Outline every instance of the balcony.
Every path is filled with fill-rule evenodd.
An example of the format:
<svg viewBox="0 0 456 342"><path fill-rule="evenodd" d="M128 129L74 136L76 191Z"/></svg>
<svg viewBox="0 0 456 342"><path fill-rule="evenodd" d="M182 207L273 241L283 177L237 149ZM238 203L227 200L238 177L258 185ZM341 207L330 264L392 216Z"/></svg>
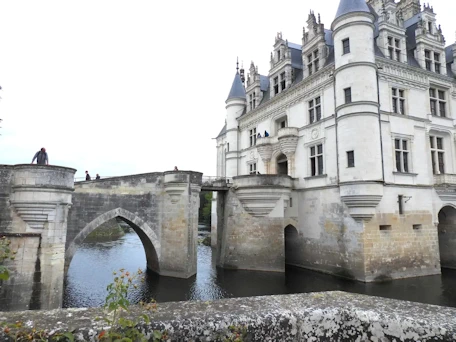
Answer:
<svg viewBox="0 0 456 342"><path fill-rule="evenodd" d="M298 142L299 137L298 134L298 128L292 127L287 127L280 129L278 132L278 140L280 145L280 149L284 154L288 156L294 154L296 150Z"/></svg>

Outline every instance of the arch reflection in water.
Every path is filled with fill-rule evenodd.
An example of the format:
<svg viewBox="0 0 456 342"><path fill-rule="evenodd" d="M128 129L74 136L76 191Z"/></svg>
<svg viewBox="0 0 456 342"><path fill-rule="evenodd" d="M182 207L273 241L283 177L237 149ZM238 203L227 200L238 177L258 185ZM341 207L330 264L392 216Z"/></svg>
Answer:
<svg viewBox="0 0 456 342"><path fill-rule="evenodd" d="M456 307L456 270L442 270L442 275L398 280L385 283L367 284L288 266L285 274L281 273L258 272L216 269L211 248L200 244L198 248L198 275L189 279L181 279L162 277L150 273L146 274L145 282L130 294L131 302L147 301L153 298L160 302L190 300L211 300L223 298L338 290L419 302ZM146 260L142 243L135 233L129 233L120 239L101 243L85 242L73 258L66 280L64 303L65 307L86 307L103 305L106 294L105 289L112 280L112 271L122 268L133 271L139 268L146 270Z"/></svg>

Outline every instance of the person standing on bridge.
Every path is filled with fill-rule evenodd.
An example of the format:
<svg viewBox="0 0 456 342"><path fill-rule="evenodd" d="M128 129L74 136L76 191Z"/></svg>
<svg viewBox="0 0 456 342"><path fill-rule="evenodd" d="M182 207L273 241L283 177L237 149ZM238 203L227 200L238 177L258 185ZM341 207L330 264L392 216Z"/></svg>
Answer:
<svg viewBox="0 0 456 342"><path fill-rule="evenodd" d="M178 167L176 165L174 168L174 171L178 171Z"/></svg>
<svg viewBox="0 0 456 342"><path fill-rule="evenodd" d="M40 151L36 152L31 163L32 165L34 162L36 158L37 161L37 165L48 165L48 156L46 152L46 150L43 146Z"/></svg>
<svg viewBox="0 0 456 342"><path fill-rule="evenodd" d="M100 180L101 178L99 174L97 172L96 176L96 180Z"/></svg>
<svg viewBox="0 0 456 342"><path fill-rule="evenodd" d="M86 181L90 181L91 179L91 177L89 173L87 172L89 171L85 171L86 175Z"/></svg>

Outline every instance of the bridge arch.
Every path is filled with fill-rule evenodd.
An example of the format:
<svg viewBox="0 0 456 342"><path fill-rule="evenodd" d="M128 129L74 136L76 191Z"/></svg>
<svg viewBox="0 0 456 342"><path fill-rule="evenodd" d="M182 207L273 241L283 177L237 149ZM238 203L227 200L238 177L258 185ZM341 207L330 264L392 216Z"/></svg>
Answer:
<svg viewBox="0 0 456 342"><path fill-rule="evenodd" d="M445 268L449 268L456 269L456 207L452 204L445 204L441 209L438 214L438 237L441 267Z"/></svg>
<svg viewBox="0 0 456 342"><path fill-rule="evenodd" d="M299 240L299 234L296 226L292 224L288 224L284 229L284 243L285 265L299 265L299 253L300 249Z"/></svg>
<svg viewBox="0 0 456 342"><path fill-rule="evenodd" d="M144 246L148 268L156 273L160 273L161 247L160 241L155 233L147 223L134 214L122 208L116 208L105 213L99 216L86 225L71 242L65 252L65 273L66 273L70 265L72 259L80 245L81 245L87 236L104 223L115 218L119 218L128 224L137 234Z"/></svg>

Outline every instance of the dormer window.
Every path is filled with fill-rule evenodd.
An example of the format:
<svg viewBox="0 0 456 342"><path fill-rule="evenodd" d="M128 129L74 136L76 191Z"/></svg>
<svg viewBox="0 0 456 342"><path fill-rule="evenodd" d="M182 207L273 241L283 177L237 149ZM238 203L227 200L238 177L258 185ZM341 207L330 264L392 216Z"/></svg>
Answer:
<svg viewBox="0 0 456 342"><path fill-rule="evenodd" d="M428 23L428 30L431 35L433 32L433 24L430 20Z"/></svg>
<svg viewBox="0 0 456 342"><path fill-rule="evenodd" d="M319 69L319 51L318 49L314 51L307 56L308 61L308 65L307 66L309 71L309 75L312 75L313 72L317 72Z"/></svg>
<svg viewBox="0 0 456 342"><path fill-rule="evenodd" d="M255 92L253 92L253 93L249 95L249 102L250 110L251 110L255 109L256 105Z"/></svg>
<svg viewBox="0 0 456 342"><path fill-rule="evenodd" d="M435 71L435 72L440 74L441 72L441 54L439 53L433 52L429 50L425 50L425 66L426 70L431 71Z"/></svg>
<svg viewBox="0 0 456 342"><path fill-rule="evenodd" d="M431 71L432 60L431 59L431 52L429 50L425 50L425 66L426 70Z"/></svg>
<svg viewBox="0 0 456 342"><path fill-rule="evenodd" d="M286 87L286 83L285 72L284 72L280 74L280 81L281 87L281 91L284 91Z"/></svg>
<svg viewBox="0 0 456 342"><path fill-rule="evenodd" d="M400 62L401 58L400 57L401 53L400 46L400 39L395 38L391 37L388 37L388 46L389 58L393 60L396 60Z"/></svg>
<svg viewBox="0 0 456 342"><path fill-rule="evenodd" d="M280 50L278 50L277 53L277 61L280 61L281 57Z"/></svg>
<svg viewBox="0 0 456 342"><path fill-rule="evenodd" d="M274 95L277 95L279 92L279 81L278 77L275 77L273 81L274 81Z"/></svg>
<svg viewBox="0 0 456 342"><path fill-rule="evenodd" d="M440 73L441 71L440 54L438 53L434 53L434 63L435 71L436 73Z"/></svg>

